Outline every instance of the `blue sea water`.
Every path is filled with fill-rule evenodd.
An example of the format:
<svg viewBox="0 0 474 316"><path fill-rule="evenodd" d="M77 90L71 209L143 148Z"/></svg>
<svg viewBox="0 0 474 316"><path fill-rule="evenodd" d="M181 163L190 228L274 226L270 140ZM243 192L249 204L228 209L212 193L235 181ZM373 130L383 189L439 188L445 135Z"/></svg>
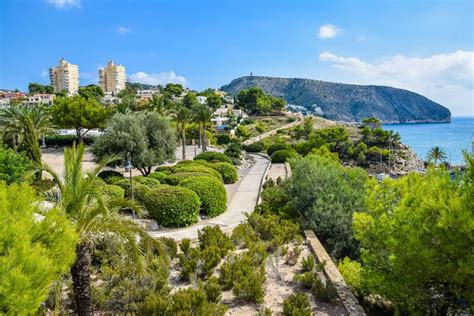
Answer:
<svg viewBox="0 0 474 316"><path fill-rule="evenodd" d="M400 134L402 143L408 145L416 152L419 159L425 160L428 150L436 145L444 149L451 164L463 164L462 150L472 151L472 143L474 140L474 117L453 117L450 123L437 123L415 124L385 124L383 129L392 130Z"/></svg>

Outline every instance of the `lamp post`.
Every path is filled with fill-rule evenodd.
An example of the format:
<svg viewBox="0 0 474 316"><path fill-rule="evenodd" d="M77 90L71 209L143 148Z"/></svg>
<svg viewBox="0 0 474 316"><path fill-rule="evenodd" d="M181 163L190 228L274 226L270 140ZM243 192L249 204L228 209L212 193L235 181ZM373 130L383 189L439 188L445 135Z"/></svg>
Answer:
<svg viewBox="0 0 474 316"><path fill-rule="evenodd" d="M131 197L133 203L134 198L133 183L132 176L132 172L133 166L131 162L131 153L129 152L127 152L127 159L125 167L125 172L129 171L129 176L131 192ZM135 218L135 212L133 208L132 210L132 216L134 220Z"/></svg>

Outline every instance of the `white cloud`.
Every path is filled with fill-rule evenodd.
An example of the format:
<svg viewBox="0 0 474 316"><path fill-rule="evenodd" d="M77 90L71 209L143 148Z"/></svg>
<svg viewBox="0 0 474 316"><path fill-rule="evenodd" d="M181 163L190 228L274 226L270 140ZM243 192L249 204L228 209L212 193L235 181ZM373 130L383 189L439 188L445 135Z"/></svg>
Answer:
<svg viewBox="0 0 474 316"><path fill-rule="evenodd" d="M64 9L73 7L80 8L81 6L81 0L46 0L46 2L50 4L59 9Z"/></svg>
<svg viewBox="0 0 474 316"><path fill-rule="evenodd" d="M129 33L130 31L130 29L122 26L119 26L117 30L119 32L117 33L124 34Z"/></svg>
<svg viewBox="0 0 474 316"><path fill-rule="evenodd" d="M49 72L46 70L42 70L41 75L41 77L48 77L49 76Z"/></svg>
<svg viewBox="0 0 474 316"><path fill-rule="evenodd" d="M356 41L359 42L363 41L367 38L366 37L364 34L360 34L362 35L358 35L356 38Z"/></svg>
<svg viewBox="0 0 474 316"><path fill-rule="evenodd" d="M329 52L324 52L319 55L319 60L332 63L333 67L342 70L350 75L350 80L355 83L387 85L414 91L448 107L454 115L474 115L473 103L474 99L474 51L458 51L453 53L439 54L423 58L400 55L385 57L372 62L368 62L354 57L339 56Z"/></svg>
<svg viewBox="0 0 474 316"><path fill-rule="evenodd" d="M186 84L186 80L183 76L179 76L173 71L168 71L170 72L152 73L148 74L144 72L138 72L129 76L130 82L135 82L154 85L172 83Z"/></svg>
<svg viewBox="0 0 474 316"><path fill-rule="evenodd" d="M339 34L341 30L337 27L333 25L329 24L326 24L319 27L318 37L322 39L330 39L334 38Z"/></svg>

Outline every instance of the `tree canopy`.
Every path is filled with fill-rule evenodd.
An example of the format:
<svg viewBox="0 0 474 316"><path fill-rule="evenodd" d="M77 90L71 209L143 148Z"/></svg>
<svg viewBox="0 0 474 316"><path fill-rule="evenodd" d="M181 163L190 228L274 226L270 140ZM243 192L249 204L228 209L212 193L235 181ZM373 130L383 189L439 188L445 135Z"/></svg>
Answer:
<svg viewBox="0 0 474 316"><path fill-rule="evenodd" d="M18 183L24 181L27 175L27 171L31 169L32 165L30 161L24 153L18 153L12 149L8 149L0 145L0 181L5 181L8 185L14 182Z"/></svg>
<svg viewBox="0 0 474 316"><path fill-rule="evenodd" d="M367 200L367 211L354 213L354 229L356 238L361 242L362 277L370 293L379 294L393 302L400 311L411 313L447 315L449 311L453 312L458 308L472 308L474 296L474 220L473 212L474 206L474 158L468 157L468 168L463 175L459 174L452 180L448 171L432 169L425 175L414 173L396 180L388 179L380 183L374 180L370 181Z"/></svg>
<svg viewBox="0 0 474 316"><path fill-rule="evenodd" d="M91 85L84 86L79 88L78 93L81 96L86 100L95 99L99 100L100 98L104 96L104 92L100 86L93 84L89 84Z"/></svg>
<svg viewBox="0 0 474 316"><path fill-rule="evenodd" d="M78 140L81 141L83 137L90 129L99 128L105 128L105 120L109 117L110 111L102 105L94 98L86 99L79 95L76 96L63 98L56 98L53 104L49 109L52 117L52 121L60 128L71 128L75 129Z"/></svg>
<svg viewBox="0 0 474 316"><path fill-rule="evenodd" d="M37 83L29 83L28 88L29 93L32 94L53 94L54 92L53 87L50 85L44 85Z"/></svg>
<svg viewBox="0 0 474 316"><path fill-rule="evenodd" d="M116 154L125 159L127 152L131 153L133 166L137 168L142 174L146 175L150 173L153 166L175 159L176 140L175 133L171 127L169 121L155 112L131 113L130 112L125 114L117 113L107 122L107 126L103 135L96 140L93 147L93 154L99 159L111 154ZM120 161L113 164L118 165Z"/></svg>
<svg viewBox="0 0 474 316"><path fill-rule="evenodd" d="M181 84L169 83L168 83L163 90L172 96L179 97L182 93L184 90L183 86Z"/></svg>
<svg viewBox="0 0 474 316"><path fill-rule="evenodd" d="M33 189L25 184L18 185L14 184L7 186L4 182L0 182L0 211L2 218L0 225L0 313L10 315L32 315L37 312L41 304L47 297L53 282L66 273L74 259L74 252L77 236L69 221L60 210L54 209L44 212L40 210Z"/></svg>
<svg viewBox="0 0 474 316"><path fill-rule="evenodd" d="M241 90L238 94L236 98L236 103L237 107L242 109L251 114L266 114L270 113L274 111L281 111L287 103L282 99L274 97L266 93L260 88L256 87L252 87L252 88Z"/></svg>

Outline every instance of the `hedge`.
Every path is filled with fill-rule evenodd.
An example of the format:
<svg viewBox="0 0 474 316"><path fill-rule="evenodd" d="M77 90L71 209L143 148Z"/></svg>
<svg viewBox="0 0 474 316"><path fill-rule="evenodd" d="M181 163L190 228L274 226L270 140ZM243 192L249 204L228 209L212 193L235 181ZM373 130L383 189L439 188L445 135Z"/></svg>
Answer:
<svg viewBox="0 0 474 316"><path fill-rule="evenodd" d="M175 173L206 173L216 177L218 179L222 181L223 181L221 174L216 170L210 167L195 164L193 165L177 165L171 170Z"/></svg>
<svg viewBox="0 0 474 316"><path fill-rule="evenodd" d="M112 197L118 199L123 199L125 195L125 191L122 187L115 185L102 185L97 188L98 191L104 194L104 196L108 197Z"/></svg>
<svg viewBox="0 0 474 316"><path fill-rule="evenodd" d="M276 143L268 146L267 151L268 156L272 156L273 153L280 150L289 150L290 148L290 146L284 143Z"/></svg>
<svg viewBox="0 0 474 316"><path fill-rule="evenodd" d="M123 174L120 172L113 170L104 170L100 172L99 171L98 177L104 180L110 177L117 177L124 178Z"/></svg>
<svg viewBox="0 0 474 316"><path fill-rule="evenodd" d="M165 178L163 183L170 185L177 185L182 181L185 179L192 177L207 177L216 178L212 175L207 173L175 173L177 174L173 174L169 175Z"/></svg>
<svg viewBox="0 0 474 316"><path fill-rule="evenodd" d="M200 210L201 214L211 217L214 217L226 211L227 197L226 191L224 186L221 182L216 179L209 177L191 177L186 179L185 179L178 184L181 186L190 189L196 193L199 197L201 201L201 206Z"/></svg>
<svg viewBox="0 0 474 316"><path fill-rule="evenodd" d="M136 176L132 179L136 182L147 186L151 188L152 188L156 187L160 185L160 181L156 179L148 177L142 176L142 175L140 176Z"/></svg>
<svg viewBox="0 0 474 316"><path fill-rule="evenodd" d="M201 202L197 194L191 190L183 187L163 185L145 194L144 203L148 212L152 218L156 220L158 224L167 227L183 227L191 224L197 222Z"/></svg>
<svg viewBox="0 0 474 316"><path fill-rule="evenodd" d="M136 200L143 203L145 195L152 190L151 188L143 184L139 183L134 183L133 189L134 197ZM126 192L126 196L130 198L131 198L131 188L130 186Z"/></svg>
<svg viewBox="0 0 474 316"><path fill-rule="evenodd" d="M226 162L231 164L233 163L231 158L222 153L207 151L209 152L204 152L197 155L194 159L195 160L204 160L209 162L214 160L218 160L222 162Z"/></svg>
<svg viewBox="0 0 474 316"><path fill-rule="evenodd" d="M159 172L170 173L171 171L172 166L158 166L155 170L155 172Z"/></svg>
<svg viewBox="0 0 474 316"><path fill-rule="evenodd" d="M76 135L50 135L43 138L45 139L45 143L47 147L62 147L71 146L76 142L77 144L77 139ZM85 145L92 145L94 142L94 137L86 136L82 138Z"/></svg>
<svg viewBox="0 0 474 316"><path fill-rule="evenodd" d="M123 175L122 177L114 176L110 176L104 179L104 181L108 184L114 184L119 181L124 179Z"/></svg>
<svg viewBox="0 0 474 316"><path fill-rule="evenodd" d="M246 145L243 146L243 149L247 152L252 152L250 153L258 152L262 152L263 150L263 144L259 142L258 143L254 143Z"/></svg>
<svg viewBox="0 0 474 316"><path fill-rule="evenodd" d="M212 164L212 168L219 172L221 175L224 183L227 184L235 183L238 179L238 174L236 168L231 164L224 162L220 162L222 163L216 163Z"/></svg>
<svg viewBox="0 0 474 316"><path fill-rule="evenodd" d="M130 180L124 178L124 179L114 182L114 185L116 185L120 187L126 191L130 188Z"/></svg>
<svg viewBox="0 0 474 316"><path fill-rule="evenodd" d="M160 183L166 178L167 174L163 172L154 172L150 174L149 173L148 177L160 181Z"/></svg>
<svg viewBox="0 0 474 316"><path fill-rule="evenodd" d="M289 159L294 157L297 155L295 151L291 150L276 150L271 156L271 162L274 163L284 163L288 161Z"/></svg>

